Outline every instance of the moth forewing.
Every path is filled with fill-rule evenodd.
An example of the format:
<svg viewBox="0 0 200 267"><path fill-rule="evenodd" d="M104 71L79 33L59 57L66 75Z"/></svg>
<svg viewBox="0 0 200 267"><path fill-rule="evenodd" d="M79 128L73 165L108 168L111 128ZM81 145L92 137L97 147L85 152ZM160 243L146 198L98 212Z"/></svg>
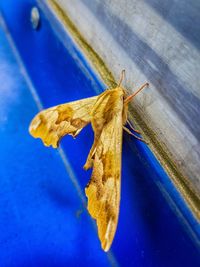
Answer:
<svg viewBox="0 0 200 267"><path fill-rule="evenodd" d="M106 251L108 251L112 243L116 231L118 220L120 197L120 187L121 165L122 134L122 124L123 102L123 91L120 87L112 90L107 91L106 95L100 95L98 100L95 105L98 104L93 109L91 121L95 136L94 142L90 153L89 154L86 165L92 161L93 167L92 177L86 189L86 193L88 200L88 210L92 217L97 220L98 234L101 241L102 248Z"/></svg>

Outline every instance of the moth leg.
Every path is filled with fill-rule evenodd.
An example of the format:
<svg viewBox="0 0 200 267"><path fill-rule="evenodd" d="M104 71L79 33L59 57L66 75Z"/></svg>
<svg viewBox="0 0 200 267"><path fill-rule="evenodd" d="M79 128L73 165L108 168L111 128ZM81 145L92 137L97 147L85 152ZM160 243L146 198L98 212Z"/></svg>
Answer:
<svg viewBox="0 0 200 267"><path fill-rule="evenodd" d="M133 133L127 128L124 126L123 125L123 129L128 133L133 136L137 139L147 144L148 144L145 140L139 137Z"/></svg>
<svg viewBox="0 0 200 267"><path fill-rule="evenodd" d="M127 120L127 122L131 129L135 132L139 134L142 134L140 132L133 127L129 120Z"/></svg>
<svg viewBox="0 0 200 267"><path fill-rule="evenodd" d="M93 164L93 162L94 158L93 158L96 151L96 148L97 140L95 140L89 153L85 164L83 167L86 171L87 170L91 168L92 168Z"/></svg>

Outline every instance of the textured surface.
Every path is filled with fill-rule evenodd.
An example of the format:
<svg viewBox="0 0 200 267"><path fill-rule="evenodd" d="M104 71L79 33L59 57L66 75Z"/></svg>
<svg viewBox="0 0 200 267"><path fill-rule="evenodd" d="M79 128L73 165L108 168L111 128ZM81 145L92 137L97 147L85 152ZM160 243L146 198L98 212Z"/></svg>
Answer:
<svg viewBox="0 0 200 267"><path fill-rule="evenodd" d="M140 85L144 81L148 81L151 85L150 90L146 93L139 96L134 102L141 116L150 128L153 129L158 139L166 145L173 158L174 162L187 178L193 183L194 187L200 191L200 182L199 177L200 167L199 163L200 159L200 146L199 142L200 134L200 126L198 117L200 112L200 85L199 81L200 65L200 54L199 52L200 42L198 25L200 24L200 5L198 1L181 1L168 0L164 2L159 0L141 1L130 0L126 1L110 0L109 1L91 0L56 0L63 8L78 28L88 42L97 52L101 57L117 78L122 69L126 69L126 87L133 91L133 87Z"/></svg>
<svg viewBox="0 0 200 267"><path fill-rule="evenodd" d="M29 89L33 92L29 79L31 78L42 103L45 108L62 103L94 95L103 88L92 71L72 44L69 38L63 35L70 48L68 52L54 33L41 10L41 28L37 31L33 31L29 18L32 1L20 1L8 0L0 3L4 17L28 72L28 78L22 68L16 62L5 36L5 32L0 30L0 101L1 106L0 113L0 240L0 266L6 267L39 266L43 267L72 266L110 266L111 255L103 253L95 231L80 199L91 174L82 170L93 139L91 127L86 127L75 141L70 137L64 138L62 142L63 149L67 156L69 162L58 151L44 147L39 140L33 139L28 133L28 126L31 120L38 110ZM168 177L154 157L148 147L125 134L123 147L121 207L118 228L112 249L115 259L120 266L151 267L169 267L173 266L196 267L200 266L199 243L199 225L194 219Z"/></svg>

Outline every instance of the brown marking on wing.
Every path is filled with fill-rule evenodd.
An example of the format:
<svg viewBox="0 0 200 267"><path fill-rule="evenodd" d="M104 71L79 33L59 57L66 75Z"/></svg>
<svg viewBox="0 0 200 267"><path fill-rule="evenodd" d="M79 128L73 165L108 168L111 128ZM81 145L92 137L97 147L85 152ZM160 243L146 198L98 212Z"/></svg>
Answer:
<svg viewBox="0 0 200 267"><path fill-rule="evenodd" d="M73 107L72 109L69 105L60 105L58 106L57 106L56 110L58 113L58 117L56 121L56 124L59 124L63 121L71 121L69 120L73 117L74 113Z"/></svg>
<svg viewBox="0 0 200 267"><path fill-rule="evenodd" d="M75 118L77 119L73 119L70 121L71 125L77 128L81 128L85 127L88 123L88 122L80 118Z"/></svg>

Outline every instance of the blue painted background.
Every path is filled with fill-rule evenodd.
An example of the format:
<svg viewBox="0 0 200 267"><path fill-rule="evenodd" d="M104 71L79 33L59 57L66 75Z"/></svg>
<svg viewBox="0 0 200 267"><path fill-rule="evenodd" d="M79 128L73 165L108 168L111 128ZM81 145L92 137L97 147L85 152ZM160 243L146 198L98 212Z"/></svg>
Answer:
<svg viewBox="0 0 200 267"><path fill-rule="evenodd" d="M31 120L38 111L30 86L30 79L44 108L73 100L91 96L104 89L92 70L66 34L61 41L53 30L50 23L56 23L54 17L49 21L40 9L41 23L38 32L32 29L30 21L30 11L35 1L19 1L9 0L0 2L2 15L8 27L9 33L1 20L0 40L0 141L0 266L106 266L167 267L200 266L199 241L199 225L192 215L167 175L146 146L129 136L124 134L121 203L119 223L111 253L106 254L101 249L95 228L84 206L84 188L90 177L90 172L86 172L82 169L93 140L93 134L90 126L83 130L76 140L66 136L62 141L61 145L66 156L64 162L59 151L44 147L40 140L33 139L28 133L28 127ZM10 43L10 34L13 39L27 72L23 70L22 62L16 61L16 53ZM68 45L68 51L63 43L63 39Z"/></svg>

